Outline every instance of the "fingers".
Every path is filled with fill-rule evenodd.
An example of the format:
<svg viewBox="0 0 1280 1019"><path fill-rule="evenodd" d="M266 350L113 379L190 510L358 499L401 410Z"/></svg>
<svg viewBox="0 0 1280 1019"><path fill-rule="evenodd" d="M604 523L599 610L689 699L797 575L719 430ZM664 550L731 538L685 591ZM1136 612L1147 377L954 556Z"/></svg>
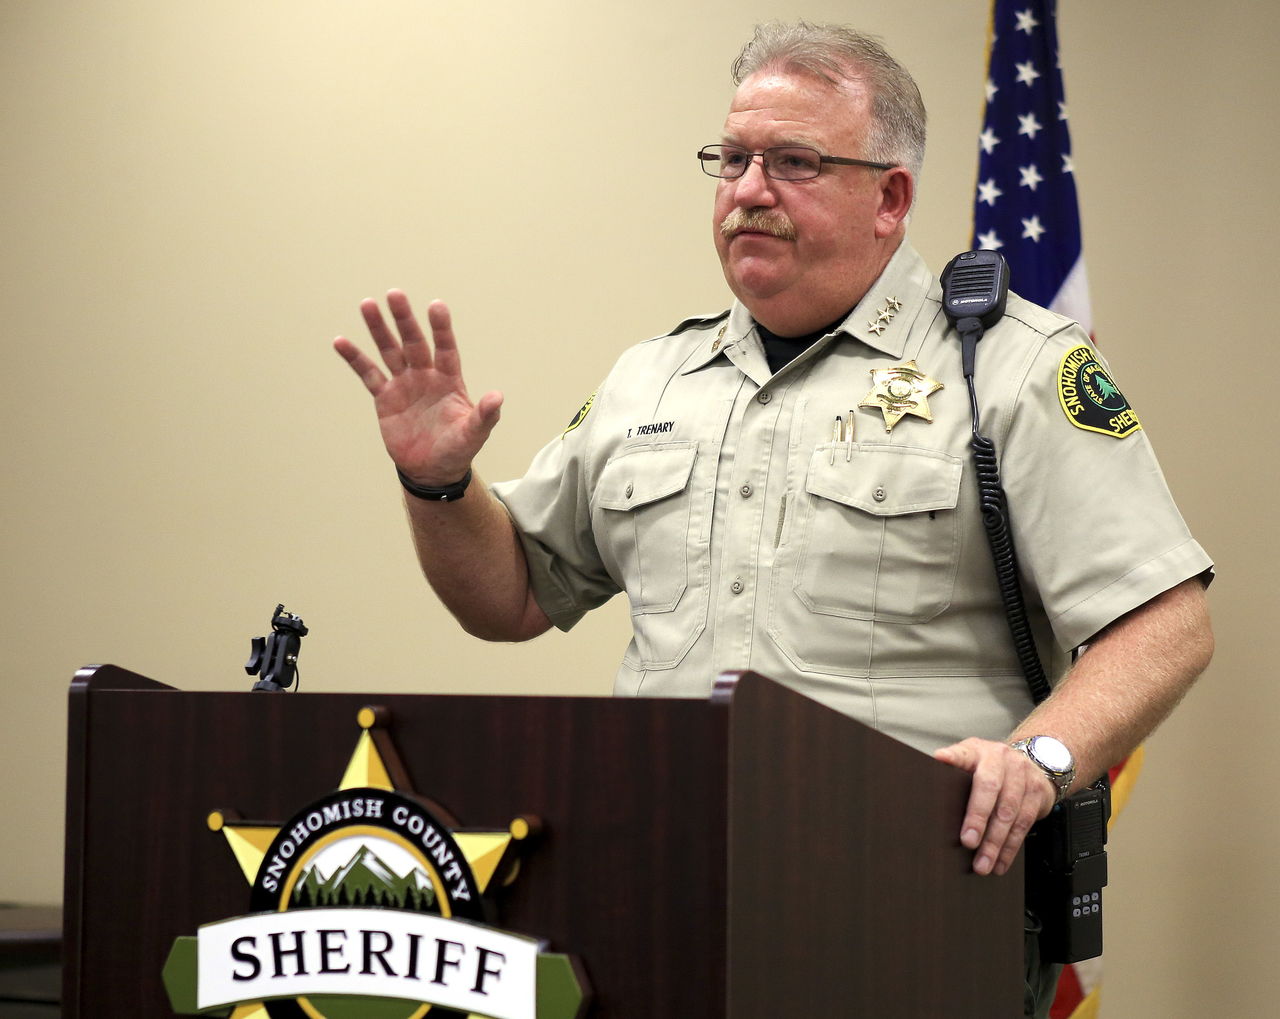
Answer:
<svg viewBox="0 0 1280 1019"><path fill-rule="evenodd" d="M392 376L399 375L407 368L428 369L435 367L449 374L459 374L456 344L447 307L443 302L434 301L428 311L437 350L435 356L404 292L394 289L387 292L387 306L395 326L394 332L387 322L377 301L369 297L360 303L360 311L370 335L378 349L384 363Z"/></svg>
<svg viewBox="0 0 1280 1019"><path fill-rule="evenodd" d="M1012 864L1032 824L1051 809L1055 796L1052 784L1024 755L1005 744L986 740L970 739L935 752L936 759L971 772L973 779L960 837L961 844L975 851L973 870L979 874L1005 874Z"/></svg>
<svg viewBox="0 0 1280 1019"><path fill-rule="evenodd" d="M408 297L402 291L394 289L387 292L387 303L396 324L397 330L403 343L400 349L406 364L414 368L432 368L433 358L430 346L411 308ZM444 307L442 302L433 302L432 308L437 304Z"/></svg>
<svg viewBox="0 0 1280 1019"><path fill-rule="evenodd" d="M1034 818L1028 816L1028 805L1025 798L1026 777L1017 770L1005 771L997 789L991 788L997 780L988 780L985 794L989 799L994 790L994 804L987 815L985 831L974 858L973 870L979 874L1006 874ZM975 773L975 784L979 779Z"/></svg>
<svg viewBox="0 0 1280 1019"><path fill-rule="evenodd" d="M432 332L432 337L435 347L435 366L441 372L450 375L461 376L461 369L455 335L452 328L450 311L444 301L435 300L428 307L428 319Z"/></svg>
<svg viewBox="0 0 1280 1019"><path fill-rule="evenodd" d="M401 343L388 327L377 302L370 297L361 302L360 311L369 333L378 349L385 365L393 376L402 373L406 366L406 359ZM407 297L405 301L407 308Z"/></svg>
<svg viewBox="0 0 1280 1019"><path fill-rule="evenodd" d="M350 340L339 335L333 342L334 348L360 378L369 392L376 397L386 383L386 377L376 364Z"/></svg>

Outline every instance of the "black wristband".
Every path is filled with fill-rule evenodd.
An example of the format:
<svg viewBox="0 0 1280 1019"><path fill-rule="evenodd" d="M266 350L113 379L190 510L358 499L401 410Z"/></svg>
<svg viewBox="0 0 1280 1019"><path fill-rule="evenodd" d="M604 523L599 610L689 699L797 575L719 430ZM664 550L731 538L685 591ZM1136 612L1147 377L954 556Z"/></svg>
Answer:
<svg viewBox="0 0 1280 1019"><path fill-rule="evenodd" d="M428 501L456 501L462 498L472 478L472 472L469 468L460 481L447 486L437 487L420 486L414 483L397 467L397 475L404 489L410 494L417 498Z"/></svg>

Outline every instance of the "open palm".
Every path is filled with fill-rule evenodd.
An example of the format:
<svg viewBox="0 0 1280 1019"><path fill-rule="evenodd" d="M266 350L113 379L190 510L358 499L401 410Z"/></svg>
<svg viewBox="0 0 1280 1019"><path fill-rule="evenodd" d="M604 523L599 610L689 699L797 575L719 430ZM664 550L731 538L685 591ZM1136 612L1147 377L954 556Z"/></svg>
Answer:
<svg viewBox="0 0 1280 1019"><path fill-rule="evenodd" d="M448 485L463 477L498 420L503 396L498 392L487 393L474 404L467 395L449 311L444 302L434 301L427 310L432 339L427 340L403 291L389 290L386 301L396 328L389 327L377 302L369 298L361 303L361 313L386 370L346 337L338 337L333 345L373 396L384 445L399 470L420 485Z"/></svg>

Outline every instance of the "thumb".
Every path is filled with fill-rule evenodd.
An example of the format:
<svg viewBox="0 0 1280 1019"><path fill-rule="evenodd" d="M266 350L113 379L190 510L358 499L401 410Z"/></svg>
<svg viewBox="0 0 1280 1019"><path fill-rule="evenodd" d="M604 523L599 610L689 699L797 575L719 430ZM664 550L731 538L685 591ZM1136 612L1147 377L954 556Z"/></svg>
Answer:
<svg viewBox="0 0 1280 1019"><path fill-rule="evenodd" d="M489 435L500 419L500 412L504 398L502 393L498 391L492 391L483 395L475 406L472 429L477 435L482 443L487 441Z"/></svg>

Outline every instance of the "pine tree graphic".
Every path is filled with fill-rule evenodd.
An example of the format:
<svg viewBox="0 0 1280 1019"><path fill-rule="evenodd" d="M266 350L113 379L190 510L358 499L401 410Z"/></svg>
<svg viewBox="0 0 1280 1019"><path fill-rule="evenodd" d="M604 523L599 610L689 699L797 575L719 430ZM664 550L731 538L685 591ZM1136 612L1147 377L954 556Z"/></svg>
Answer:
<svg viewBox="0 0 1280 1019"><path fill-rule="evenodd" d="M420 868L414 868L402 876L395 873L368 846L363 846L327 879L322 878L314 866L307 868L295 884L290 908L379 906L439 914L434 886Z"/></svg>

